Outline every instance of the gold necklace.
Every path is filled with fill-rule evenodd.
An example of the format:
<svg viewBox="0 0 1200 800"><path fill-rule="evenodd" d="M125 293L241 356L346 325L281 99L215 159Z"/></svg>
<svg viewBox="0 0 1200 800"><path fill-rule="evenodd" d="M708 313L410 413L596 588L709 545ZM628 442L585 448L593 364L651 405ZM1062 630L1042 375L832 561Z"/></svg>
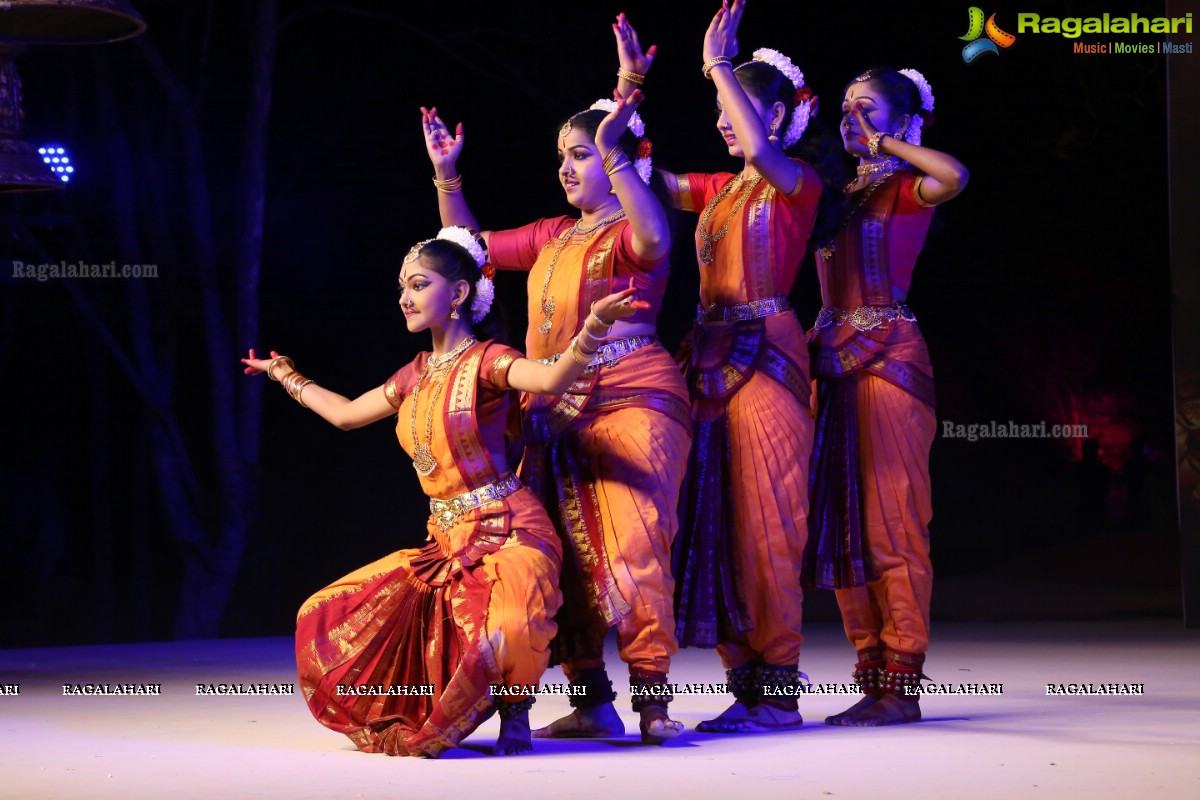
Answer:
<svg viewBox="0 0 1200 800"><path fill-rule="evenodd" d="M556 306L553 297L548 297L548 287L557 261L562 251L573 236L580 234L590 234L602 227L624 218L625 212L622 208L589 226L582 226L582 220L577 221L560 239L549 263L543 284L541 295L541 308L544 318L538 327L538 331L544 335L549 333L553 325L553 316Z"/></svg>
<svg viewBox="0 0 1200 800"><path fill-rule="evenodd" d="M429 445L431 440L433 412L449 371L442 372L428 406L425 425L425 444L420 443L417 437L416 422L416 409L422 382L427 373L438 371L455 360L473 344L477 341L473 336L468 336L454 348L441 356L435 357L431 355L413 387L410 415L410 427L413 443L413 468L423 477L432 474L438 465Z"/></svg>
<svg viewBox="0 0 1200 800"><path fill-rule="evenodd" d="M737 177L729 181L708 203L701 217L698 228L698 232L703 242L698 258L703 264L710 264L714 258L714 245L726 236L731 221L736 217L749 196L763 179L761 174L756 174L749 182L745 181L743 174L739 173ZM707 229L707 225L716 207L732 190L735 184L747 183L721 229L715 233L710 234Z"/></svg>
<svg viewBox="0 0 1200 800"><path fill-rule="evenodd" d="M870 183L857 204L845 217L838 233L845 229L858 212L862 209L876 190L885 183L896 173L895 169L884 173L880 178ZM836 250L835 238L817 250L826 260L830 259ZM851 194L857 181L853 181L845 186L844 194Z"/></svg>

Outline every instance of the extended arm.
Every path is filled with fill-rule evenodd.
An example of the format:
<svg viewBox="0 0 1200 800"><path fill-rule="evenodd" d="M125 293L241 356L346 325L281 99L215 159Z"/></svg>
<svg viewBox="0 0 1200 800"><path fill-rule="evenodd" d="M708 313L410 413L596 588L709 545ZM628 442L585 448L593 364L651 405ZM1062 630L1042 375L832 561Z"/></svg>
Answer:
<svg viewBox="0 0 1200 800"><path fill-rule="evenodd" d="M535 394L558 395L566 391L582 373L594 354L607 336L609 329L616 320L631 317L636 311L650 308L649 303L637 300L631 277L629 288L611 294L595 303L580 332L562 356L555 363L547 365L533 359L523 358L515 360L508 370L508 383L514 389Z"/></svg>
<svg viewBox="0 0 1200 800"><path fill-rule="evenodd" d="M339 429L346 430L355 429L386 418L395 414L395 410L388 401L383 386L377 387L352 400L311 382L306 383L290 365L290 358L285 362L272 350L273 359L258 359L251 348L248 358L240 359L246 365L245 374L252 375L266 371L273 366L272 377L286 385L297 384L297 395L302 403Z"/></svg>

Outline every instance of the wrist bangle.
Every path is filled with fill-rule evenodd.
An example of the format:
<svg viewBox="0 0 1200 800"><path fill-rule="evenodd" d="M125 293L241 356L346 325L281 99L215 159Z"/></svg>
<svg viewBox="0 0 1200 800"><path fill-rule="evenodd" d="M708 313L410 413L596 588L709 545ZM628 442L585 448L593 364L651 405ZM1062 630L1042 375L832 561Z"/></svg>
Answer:
<svg viewBox="0 0 1200 800"><path fill-rule="evenodd" d="M586 324L580 331L578 336L582 346L586 346L592 353L596 352L603 343L606 337L598 337L586 328Z"/></svg>
<svg viewBox="0 0 1200 800"><path fill-rule="evenodd" d="M576 337L571 340L570 344L566 350L570 356L578 365L587 367L591 359L579 348L577 338Z"/></svg>
<svg viewBox="0 0 1200 800"><path fill-rule="evenodd" d="M604 158L602 162L602 168L606 174L611 174L617 162L624 154L619 146L614 146Z"/></svg>
<svg viewBox="0 0 1200 800"><path fill-rule="evenodd" d="M729 58L722 56L717 56L705 62L702 67L703 76L707 79L711 79L710 72L716 67L723 64L732 66Z"/></svg>
<svg viewBox="0 0 1200 800"><path fill-rule="evenodd" d="M644 74L640 74L622 68L618 68L617 73L618 78L626 80L633 84L640 85L644 84L646 76Z"/></svg>
<svg viewBox="0 0 1200 800"><path fill-rule="evenodd" d="M281 384L291 397L299 403L302 407L306 407L302 400L301 395L304 387L313 382L312 380L293 370L281 379Z"/></svg>
<svg viewBox="0 0 1200 800"><path fill-rule="evenodd" d="M610 171L606 173L610 178L618 172L627 167L631 167L631 163L626 159L620 163Z"/></svg>
<svg viewBox="0 0 1200 800"><path fill-rule="evenodd" d="M878 131L869 137L868 142L868 151L871 158L874 159L879 157L879 148L882 141L887 135L880 131Z"/></svg>
<svg viewBox="0 0 1200 800"><path fill-rule="evenodd" d="M599 324L607 329L611 327L614 323L613 321L605 321L594 309L595 302L593 302L589 310L591 316L594 316Z"/></svg>
<svg viewBox="0 0 1200 800"><path fill-rule="evenodd" d="M266 369L266 373L271 380L278 382L281 378L274 376L274 370L276 366L282 365L286 366L291 370L295 369L293 361L289 357L283 356L277 356L271 360Z"/></svg>
<svg viewBox="0 0 1200 800"><path fill-rule="evenodd" d="M449 179L442 180L434 176L433 183L439 192L448 193L453 193L461 191L462 179L462 175L458 175Z"/></svg>
<svg viewBox="0 0 1200 800"><path fill-rule="evenodd" d="M612 326L601 326L603 332L599 334L596 333L589 327L590 317L585 322L583 328L593 340L601 343L607 339Z"/></svg>

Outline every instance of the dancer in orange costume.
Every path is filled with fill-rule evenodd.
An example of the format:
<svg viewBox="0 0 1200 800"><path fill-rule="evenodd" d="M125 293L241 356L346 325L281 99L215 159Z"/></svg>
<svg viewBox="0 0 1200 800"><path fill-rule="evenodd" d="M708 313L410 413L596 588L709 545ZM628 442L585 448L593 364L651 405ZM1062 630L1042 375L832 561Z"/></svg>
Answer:
<svg viewBox="0 0 1200 800"><path fill-rule="evenodd" d="M872 69L856 78L845 90L841 128L846 151L859 157L858 178L846 187L849 206L843 225L833 241L818 251L818 268L824 306L810 335L818 386L818 413L806 576L818 586L836 589L846 631L859 656L854 675L865 697L849 709L825 720L832 725L871 726L919 721L920 713L918 687L927 647L932 579L928 533L931 511L928 461L935 428L932 371L926 346L906 300L915 261L921 249L935 205L955 197L967 183L967 169L950 155L920 145L922 127L933 111L933 92L919 71Z"/></svg>
<svg viewBox="0 0 1200 800"><path fill-rule="evenodd" d="M528 711L547 663L559 605L560 544L542 504L505 466L504 434L512 390L556 394L574 382L603 341L585 332L569 341L563 358L551 367L525 358L509 347L475 338L483 333L493 295L491 278L480 276L484 253L470 231L456 227L411 248L400 275L401 301L409 331L431 330L434 352L424 352L379 387L351 400L321 387L299 374L287 357L243 359L248 374L263 372L282 383L293 398L344 430L397 415L396 433L430 499L427 546L395 552L348 575L309 598L298 614L296 648L300 685L312 713L324 725L347 736L364 752L435 757L455 746L496 710L502 719L496 752L514 755L531 749ZM592 328L636 313L642 306L632 288L600 299L593 308Z"/></svg>
<svg viewBox="0 0 1200 800"><path fill-rule="evenodd" d="M680 514L683 528L676 543L677 631L682 646L717 647L735 701L716 718L699 723L698 731L743 732L794 728L802 724L797 701L803 595L799 571L807 535L808 469L813 434L807 344L802 326L788 302L813 227L823 183L811 166L785 153L801 136L816 105L800 71L782 53L763 49L735 69L730 61L738 53L736 34L745 4L738 2L720 8L704 36L703 73L717 85L718 128L731 155L744 160L739 173L663 175L678 207L701 214L696 234L701 300L687 364L694 443ZM621 14L615 24L623 91L631 91L650 68L654 48L643 51L629 21Z"/></svg>
<svg viewBox="0 0 1200 800"><path fill-rule="evenodd" d="M581 211L581 218L555 217L510 230L483 233L498 269L528 270L529 320L526 343L530 357L550 358L581 328L589 307L613 280L632 280L647 307L613 327L609 341L580 380L558 398L524 398L526 447L521 476L547 503L566 550L563 570L564 606L554 647L568 680L586 694L572 696L573 713L534 733L535 737L609 737L624 733L602 656L604 634L616 627L620 657L629 664L631 694L644 743L660 743L680 734L684 726L668 717L667 671L676 649L670 553L677 526L677 503L690 443L687 391L672 359L655 337L655 320L666 287L670 241L666 212L647 184L652 176L640 119L633 111L642 98L636 91L626 99L602 102L569 118L558 133L559 177L569 203ZM424 122L443 224L477 225L463 196L456 164L462 145L462 127L452 137L437 113L426 112Z"/></svg>

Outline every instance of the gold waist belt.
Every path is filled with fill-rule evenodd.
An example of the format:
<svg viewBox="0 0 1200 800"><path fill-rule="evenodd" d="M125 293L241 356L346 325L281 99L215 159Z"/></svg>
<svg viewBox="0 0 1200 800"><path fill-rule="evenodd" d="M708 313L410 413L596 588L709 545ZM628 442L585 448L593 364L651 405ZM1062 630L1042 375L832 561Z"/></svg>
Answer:
<svg viewBox="0 0 1200 800"><path fill-rule="evenodd" d="M599 348L589 364L584 370L585 373L591 373L602 367L608 367L617 363L620 359L656 342L656 337L647 335L637 335L609 342ZM563 354L557 354L550 358L540 360L543 364L554 364Z"/></svg>
<svg viewBox="0 0 1200 800"><path fill-rule="evenodd" d="M853 310L824 307L818 314L815 324L816 328L825 328L832 324L841 325L848 323L860 331L867 331L878 327L886 322L891 322L899 319L910 322L917 322L916 317L904 303L896 303L891 305L873 306L861 306Z"/></svg>
<svg viewBox="0 0 1200 800"><path fill-rule="evenodd" d="M449 529L464 514L486 503L502 499L516 492L521 486L519 479L511 472L497 480L482 487L468 491L446 500L430 498L430 511L437 525L444 531Z"/></svg>
<svg viewBox="0 0 1200 800"><path fill-rule="evenodd" d="M743 303L724 305L712 304L708 306L697 305L697 323L702 324L708 322L727 322L746 321L785 312L791 310L790 304L786 297L778 296Z"/></svg>

